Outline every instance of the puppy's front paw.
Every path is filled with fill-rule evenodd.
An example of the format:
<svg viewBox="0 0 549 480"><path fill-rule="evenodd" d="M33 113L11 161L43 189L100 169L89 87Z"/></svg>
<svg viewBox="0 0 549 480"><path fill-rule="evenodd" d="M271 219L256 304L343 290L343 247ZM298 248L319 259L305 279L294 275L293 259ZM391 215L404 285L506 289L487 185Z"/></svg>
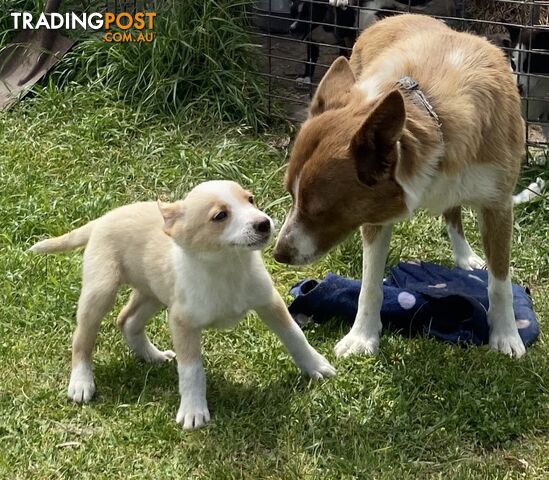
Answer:
<svg viewBox="0 0 549 480"><path fill-rule="evenodd" d="M326 378L332 377L336 375L336 369L330 364L326 358L314 350L313 350L311 358L306 362L301 369L306 374L311 378L315 380L320 380Z"/></svg>
<svg viewBox="0 0 549 480"><path fill-rule="evenodd" d="M202 427L210 421L210 415L206 400L200 401L184 401L183 398L176 416L176 422L182 426L184 430L190 430Z"/></svg>
<svg viewBox="0 0 549 480"><path fill-rule="evenodd" d="M498 351L513 357L519 358L525 354L526 350L518 331L511 331L507 332L505 331L500 332L492 331L489 338L489 344L492 350Z"/></svg>
<svg viewBox="0 0 549 480"><path fill-rule="evenodd" d="M73 401L79 403L88 403L94 395L96 390L92 373L91 368L84 366L78 366L72 371L67 392L68 398Z"/></svg>
<svg viewBox="0 0 549 480"><path fill-rule="evenodd" d="M351 355L358 354L374 355L378 352L379 346L379 336L369 336L351 331L342 339L338 342L335 348L336 357L347 357Z"/></svg>

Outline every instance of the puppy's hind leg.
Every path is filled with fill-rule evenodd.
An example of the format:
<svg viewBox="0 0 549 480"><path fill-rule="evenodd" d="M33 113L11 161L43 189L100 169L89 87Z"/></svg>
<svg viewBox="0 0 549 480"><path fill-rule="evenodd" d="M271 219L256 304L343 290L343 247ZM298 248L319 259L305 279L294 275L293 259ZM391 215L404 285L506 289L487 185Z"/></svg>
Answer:
<svg viewBox="0 0 549 480"><path fill-rule="evenodd" d="M465 237L462 221L461 205L445 211L443 215L447 225L448 234L450 239L456 265L464 270L483 269L486 263L473 251Z"/></svg>
<svg viewBox="0 0 549 480"><path fill-rule="evenodd" d="M334 376L336 371L329 362L310 345L302 331L292 318L283 300L278 293L274 290L272 302L268 304L255 308L256 311L269 328L278 336L302 372L314 379L320 379Z"/></svg>
<svg viewBox="0 0 549 480"><path fill-rule="evenodd" d="M512 287L509 270L513 220L513 215L511 199L509 199L509 205L497 208L483 208L480 212L480 223L482 238L487 259L489 275L488 288L489 305L488 320L490 326L489 343L492 349L514 356L519 357L525 353L525 347L518 332L513 309L513 298Z"/></svg>
<svg viewBox="0 0 549 480"><path fill-rule="evenodd" d="M77 309L77 326L73 336L72 349L72 370L68 388L68 398L78 403L89 402L95 393L95 387L92 368L92 354L101 320L113 307L119 283L118 278L118 272L109 267L87 265L85 259L82 288Z"/></svg>
<svg viewBox="0 0 549 480"><path fill-rule="evenodd" d="M145 328L148 321L160 308L161 304L156 300L146 296L134 290L129 301L122 310L118 316L117 323L126 341L134 353L140 358L148 362L162 362L171 360L175 357L175 353L171 350L161 351L153 344L150 341L145 332Z"/></svg>

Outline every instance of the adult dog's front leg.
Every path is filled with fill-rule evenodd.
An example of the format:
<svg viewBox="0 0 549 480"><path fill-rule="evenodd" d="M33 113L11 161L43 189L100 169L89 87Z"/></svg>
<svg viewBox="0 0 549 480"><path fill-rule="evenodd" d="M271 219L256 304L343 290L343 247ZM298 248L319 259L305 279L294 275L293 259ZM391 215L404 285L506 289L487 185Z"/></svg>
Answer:
<svg viewBox="0 0 549 480"><path fill-rule="evenodd" d="M176 422L182 425L184 429L188 430L201 427L211 420L206 398L206 378L201 356L201 330L186 326L183 319L177 314L170 312L169 321L173 339L173 343L176 354L179 383L179 390L181 398L180 405L176 417Z"/></svg>
<svg viewBox="0 0 549 480"><path fill-rule="evenodd" d="M372 226L366 225L361 229L363 241L363 275L356 319L350 331L335 347L336 356L344 357L354 354L376 354L379 348L379 339L382 326L380 312L383 299L383 275L392 232L392 225L382 226Z"/></svg>
<svg viewBox="0 0 549 480"><path fill-rule="evenodd" d="M278 293L274 290L272 302L268 304L255 309L265 323L280 339L283 344L290 354L301 371L314 379L320 379L334 376L337 372L330 363L309 344L304 334L289 313L287 308L283 300Z"/></svg>

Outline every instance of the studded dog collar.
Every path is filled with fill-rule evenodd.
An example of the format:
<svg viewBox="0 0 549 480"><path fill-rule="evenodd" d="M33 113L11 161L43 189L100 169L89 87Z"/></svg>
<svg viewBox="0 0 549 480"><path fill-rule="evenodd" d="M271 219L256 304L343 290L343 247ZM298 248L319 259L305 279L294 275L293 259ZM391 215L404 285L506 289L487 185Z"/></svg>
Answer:
<svg viewBox="0 0 549 480"><path fill-rule="evenodd" d="M427 99L424 93L420 90L417 81L407 75L398 80L397 85L402 89L410 93L413 102L423 107L435 121L439 130L442 125L439 118L434 109Z"/></svg>

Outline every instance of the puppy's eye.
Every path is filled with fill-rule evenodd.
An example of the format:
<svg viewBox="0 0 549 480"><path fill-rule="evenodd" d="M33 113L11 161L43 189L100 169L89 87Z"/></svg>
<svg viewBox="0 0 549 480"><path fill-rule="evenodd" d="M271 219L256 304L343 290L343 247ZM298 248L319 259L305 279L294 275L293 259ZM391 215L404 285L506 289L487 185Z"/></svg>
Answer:
<svg viewBox="0 0 549 480"><path fill-rule="evenodd" d="M223 211L220 211L212 217L212 221L217 222L218 222L222 221L226 219L228 215L227 212Z"/></svg>
<svg viewBox="0 0 549 480"><path fill-rule="evenodd" d="M249 196L248 199L249 203L254 204L254 200L253 196Z"/></svg>

